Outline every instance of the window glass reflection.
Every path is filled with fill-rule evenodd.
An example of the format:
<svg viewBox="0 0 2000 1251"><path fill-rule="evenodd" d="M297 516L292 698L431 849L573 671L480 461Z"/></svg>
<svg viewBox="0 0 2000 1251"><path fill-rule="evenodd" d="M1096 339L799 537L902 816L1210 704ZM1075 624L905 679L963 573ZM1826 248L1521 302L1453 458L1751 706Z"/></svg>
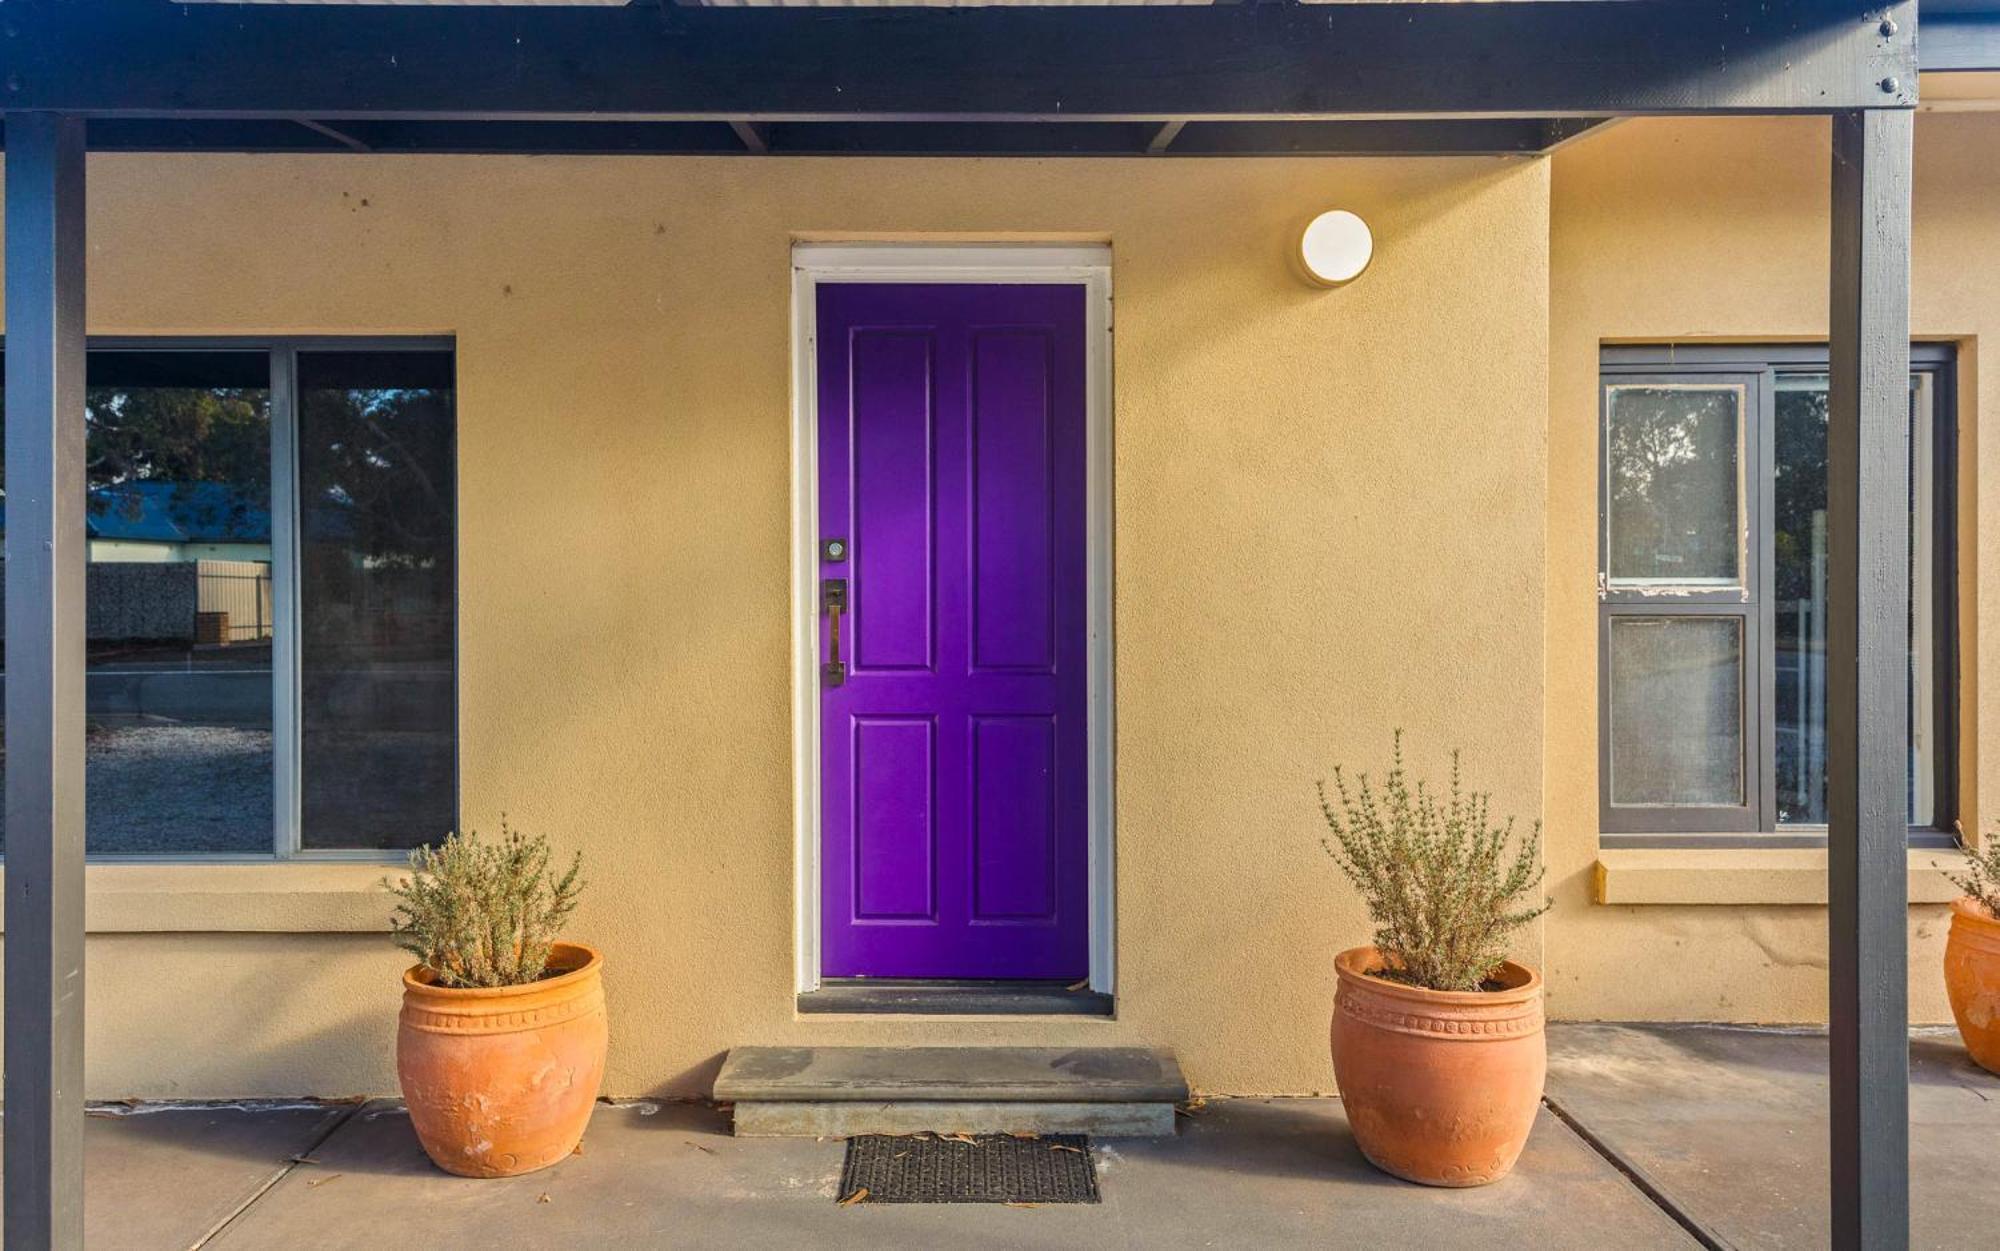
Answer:
<svg viewBox="0 0 2000 1251"><path fill-rule="evenodd" d="M1743 575L1740 449L1743 390L1733 385L1645 385L1610 387L1606 415L1607 491L1609 574L1615 584L1739 585Z"/></svg>
<svg viewBox="0 0 2000 1251"><path fill-rule="evenodd" d="M302 687L301 741L303 845L308 848L407 848L440 838L456 824L455 667L456 606L453 381L449 352L300 352L298 356Z"/></svg>

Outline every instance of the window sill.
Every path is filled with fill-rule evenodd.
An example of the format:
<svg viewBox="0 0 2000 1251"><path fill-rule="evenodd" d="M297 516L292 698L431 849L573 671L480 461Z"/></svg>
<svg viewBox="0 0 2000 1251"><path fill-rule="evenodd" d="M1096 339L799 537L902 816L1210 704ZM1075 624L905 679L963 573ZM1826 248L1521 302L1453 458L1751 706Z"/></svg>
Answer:
<svg viewBox="0 0 2000 1251"><path fill-rule="evenodd" d="M1601 849L1594 871L1594 902L1613 905L1827 905L1827 852L1820 848L1670 848L1666 849ZM1963 855L1955 850L1915 850L1907 852L1907 900L1914 905L1947 903L1962 893L1944 875Z"/></svg>
<svg viewBox="0 0 2000 1251"><path fill-rule="evenodd" d="M85 929L91 933L386 933L395 899L381 885L398 866L384 863L305 863L296 861L255 864L164 863L160 864L104 863L86 865Z"/></svg>

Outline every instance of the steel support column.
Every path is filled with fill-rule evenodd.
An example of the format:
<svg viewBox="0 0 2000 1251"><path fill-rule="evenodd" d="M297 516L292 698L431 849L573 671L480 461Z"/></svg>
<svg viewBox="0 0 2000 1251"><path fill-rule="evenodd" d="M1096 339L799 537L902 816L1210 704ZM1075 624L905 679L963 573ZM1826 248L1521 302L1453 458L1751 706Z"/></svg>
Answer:
<svg viewBox="0 0 2000 1251"><path fill-rule="evenodd" d="M4 1127L4 1244L8 1251L82 1247L84 1010L84 829L85 323L84 126L81 119L46 113L8 113L5 166L6 776Z"/></svg>
<svg viewBox="0 0 2000 1251"><path fill-rule="evenodd" d="M1909 671L1909 257L1913 116L1908 110L1867 110L1833 115L1830 316L1828 733L1831 1202L1835 1247L1880 1250L1908 1245L1908 1093L1906 880Z"/></svg>

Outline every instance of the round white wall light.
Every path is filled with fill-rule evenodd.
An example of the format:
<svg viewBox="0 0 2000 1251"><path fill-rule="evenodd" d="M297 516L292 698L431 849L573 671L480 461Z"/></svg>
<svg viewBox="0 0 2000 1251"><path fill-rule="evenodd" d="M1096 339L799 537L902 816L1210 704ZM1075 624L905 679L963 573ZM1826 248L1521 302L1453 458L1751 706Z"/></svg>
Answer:
<svg viewBox="0 0 2000 1251"><path fill-rule="evenodd" d="M1373 250L1372 234L1366 223L1354 213L1344 210L1332 210L1318 215L1306 226L1299 243L1299 259L1308 277L1314 282L1329 287L1340 286L1357 278L1369 266Z"/></svg>

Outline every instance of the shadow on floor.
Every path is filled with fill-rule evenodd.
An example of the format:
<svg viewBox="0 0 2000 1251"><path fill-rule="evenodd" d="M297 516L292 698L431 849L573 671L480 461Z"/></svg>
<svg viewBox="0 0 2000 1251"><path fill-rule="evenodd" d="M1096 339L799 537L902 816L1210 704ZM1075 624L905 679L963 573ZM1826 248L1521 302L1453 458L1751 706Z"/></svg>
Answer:
<svg viewBox="0 0 2000 1251"><path fill-rule="evenodd" d="M1723 1240L1739 1246L1818 1248L1829 1241L1828 1044L1824 1031L1713 1026L1570 1024L1552 1026L1548 1096L1675 1207ZM1969 1162L1989 1160L2000 1135L2000 1079L1972 1064L1954 1033L1924 1028L1911 1041L1910 1124L1912 1246L1946 1248L1989 1245L2000 1216L2000 1198Z"/></svg>
<svg viewBox="0 0 2000 1251"><path fill-rule="evenodd" d="M1178 1137L1167 1140L1127 1140L1119 1148L1126 1158L1164 1167L1209 1167L1215 1162L1206 1147L1212 1137L1219 1153L1226 1143L1227 1168L1233 1172L1262 1178L1299 1180L1338 1177L1358 1185L1406 1188L1411 1184L1380 1172L1370 1165L1357 1147L1335 1099L1278 1099L1258 1100L1217 1100L1181 1118ZM1260 1109L1256 1134L1240 1133L1239 1125L1245 1107L1255 1103Z"/></svg>
<svg viewBox="0 0 2000 1251"><path fill-rule="evenodd" d="M883 1205L842 1208L833 1201L843 1151L839 1141L733 1138L723 1109L650 1098L599 1104L580 1153L524 1178L477 1181L446 1176L425 1158L401 1108L391 1101L282 1109L198 1108L93 1117L87 1131L87 1219L92 1250L179 1245L230 1248L748 1247L810 1245L817 1251L881 1251L890 1246L1155 1248L1323 1245L1333 1229L1345 1245L1454 1246L1468 1241L1546 1251L1687 1247L1693 1239L1606 1157L1609 1153L1721 1240L1740 1246L1816 1248L1826 1244L1825 1037L1808 1031L1563 1024L1551 1028L1550 1094L1606 1153L1545 1111L1513 1176L1486 1188L1440 1192L1395 1180L1369 1167L1354 1145L1337 1099L1213 1100L1171 1139L1095 1141L1103 1203L1089 1206ZM1925 1032L1912 1041L1913 1246L1987 1246L2000 1215L1987 1164L2000 1137L2000 1080L1970 1065L1953 1037Z"/></svg>

